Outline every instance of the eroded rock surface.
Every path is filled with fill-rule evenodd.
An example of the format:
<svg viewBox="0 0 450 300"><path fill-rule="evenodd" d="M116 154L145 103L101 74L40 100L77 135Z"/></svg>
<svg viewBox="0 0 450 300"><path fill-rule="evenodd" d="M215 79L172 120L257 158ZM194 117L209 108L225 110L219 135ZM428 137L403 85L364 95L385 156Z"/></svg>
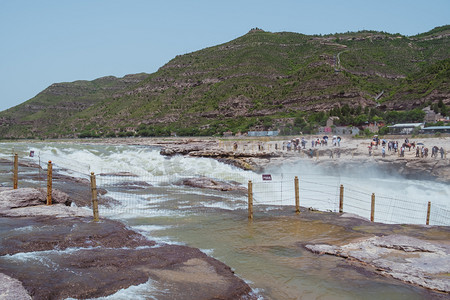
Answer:
<svg viewBox="0 0 450 300"><path fill-rule="evenodd" d="M178 183L188 186L199 188L210 189L222 191L234 191L247 192L247 189L236 182L227 182L206 177L197 177L193 178L190 178L182 180Z"/></svg>
<svg viewBox="0 0 450 300"><path fill-rule="evenodd" d="M0 273L0 299L7 299L26 300L30 300L32 299L23 286L21 282L4 274Z"/></svg>
<svg viewBox="0 0 450 300"><path fill-rule="evenodd" d="M79 208L57 204L49 206L41 204L41 191L33 189L19 189L0 191L0 204L2 217L0 223L0 299L59 299L74 298L79 299L103 297L133 286L149 284L147 295L161 299L187 299L209 299L256 299L251 294L251 289L244 281L237 277L229 267L195 248L179 245L157 244L132 230L120 222L104 219L94 223L90 217L76 215ZM61 215L62 207L71 213ZM62 194L56 198L66 199Z"/></svg>
<svg viewBox="0 0 450 300"><path fill-rule="evenodd" d="M356 260L370 265L383 275L390 276L400 280L443 292L450 292L450 279L448 275L450 272L450 246L441 243L437 244L412 237L401 235L388 235L390 236L373 237L341 246L320 244L316 245L306 245L305 248L313 252L320 254L328 254Z"/></svg>

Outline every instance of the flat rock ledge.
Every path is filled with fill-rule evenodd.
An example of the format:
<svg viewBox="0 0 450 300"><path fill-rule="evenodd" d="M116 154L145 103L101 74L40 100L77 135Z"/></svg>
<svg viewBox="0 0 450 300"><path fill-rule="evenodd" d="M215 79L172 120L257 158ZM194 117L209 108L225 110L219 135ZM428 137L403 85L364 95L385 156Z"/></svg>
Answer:
<svg viewBox="0 0 450 300"><path fill-rule="evenodd" d="M206 177L196 177L194 178L189 178L181 180L176 184L189 186L197 188L217 190L220 191L236 191L246 193L248 192L247 189L236 182L227 182Z"/></svg>
<svg viewBox="0 0 450 300"><path fill-rule="evenodd" d="M0 299L8 299L25 300L29 300L33 299L31 297L23 286L21 282L4 274L0 273Z"/></svg>
<svg viewBox="0 0 450 300"><path fill-rule="evenodd" d="M46 205L46 199L47 195L45 190L32 188L21 188L19 189L6 189L0 190L0 216L16 217L33 216L39 216L68 217L86 217L94 215L88 209L71 206L71 202L67 194L58 190L52 190L52 205Z"/></svg>
<svg viewBox="0 0 450 300"><path fill-rule="evenodd" d="M0 270L0 299L63 299L70 298L81 299L105 297L132 286L150 283L149 292L158 299L234 299L250 300L257 299L248 284L234 274L230 267L198 250L187 246L157 243L134 231L117 221L102 219L98 222L93 222L90 210L66 205L70 203L68 195L58 191L54 192L55 205L44 205L46 193L38 189L24 188L14 190L0 188ZM15 259L15 255L24 253L39 256L52 263L37 264L30 269L27 262L14 264L4 263L5 259Z"/></svg>
<svg viewBox="0 0 450 300"><path fill-rule="evenodd" d="M321 244L311 245L305 245L305 248L317 254L326 254L333 255L349 259L355 259L362 263L373 267L379 273L385 276L389 276L410 283L434 290L449 293L450 291L450 247L446 245L438 244L411 237L400 235L388 235L390 236L375 237L350 243L342 246Z"/></svg>

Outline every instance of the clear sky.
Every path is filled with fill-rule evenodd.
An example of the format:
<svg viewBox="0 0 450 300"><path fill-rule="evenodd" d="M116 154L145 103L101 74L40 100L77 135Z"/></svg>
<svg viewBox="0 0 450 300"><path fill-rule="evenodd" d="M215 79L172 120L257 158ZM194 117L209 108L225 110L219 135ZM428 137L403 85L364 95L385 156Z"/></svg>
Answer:
<svg viewBox="0 0 450 300"><path fill-rule="evenodd" d="M450 24L450 0L279 0L273 1L237 0L157 0L0 0L0 111L21 103L33 97L53 83L80 80L89 80L110 75L121 77L127 74L143 72L152 73L176 56L230 41L248 32L251 28L256 27L272 32L288 31L309 34L324 34L363 30L374 30L411 35L428 31L435 27Z"/></svg>

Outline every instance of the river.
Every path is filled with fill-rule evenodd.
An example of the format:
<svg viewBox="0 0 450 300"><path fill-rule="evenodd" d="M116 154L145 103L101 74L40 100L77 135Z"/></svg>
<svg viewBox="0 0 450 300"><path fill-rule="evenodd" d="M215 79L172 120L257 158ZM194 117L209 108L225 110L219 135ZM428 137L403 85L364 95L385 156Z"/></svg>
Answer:
<svg viewBox="0 0 450 300"><path fill-rule="evenodd" d="M87 178L92 171L96 174L98 186L107 190L107 195L117 201L114 206L100 204L100 216L121 221L156 242L182 244L195 247L230 266L238 276L244 279L262 299L423 299L428 296L425 290L349 266L343 259L330 256L317 256L302 248L301 243L345 243L360 235L346 232L342 227L329 225L316 221L306 221L299 217L293 217L294 193L294 177L298 176L300 183L300 206L327 211L338 211L340 186L344 185L344 210L368 218L370 213L370 199L373 192L376 196L378 209L375 213L375 221L387 223L409 223L424 224L428 200L438 209L432 210L431 224L450 225L448 216L450 193L449 185L428 181L410 180L376 170L360 170L356 172L323 170L303 160L267 169L265 173L271 175L271 181L262 180L261 174L238 169L212 159L177 156L168 158L160 155L157 147L97 145L77 143L0 143L0 158L11 159L13 153L18 153L21 160L30 160L45 167L47 161L52 160L56 171L72 176ZM180 179L203 176L238 184L246 188L250 179L253 184L255 212L253 222L247 220L247 193L197 189L180 184ZM149 282L148 286L132 287L105 299L152 299L152 289ZM0 174L0 184L10 187L11 181L7 174ZM406 204L407 212L396 209ZM34 157L30 157L30 151L34 151Z"/></svg>

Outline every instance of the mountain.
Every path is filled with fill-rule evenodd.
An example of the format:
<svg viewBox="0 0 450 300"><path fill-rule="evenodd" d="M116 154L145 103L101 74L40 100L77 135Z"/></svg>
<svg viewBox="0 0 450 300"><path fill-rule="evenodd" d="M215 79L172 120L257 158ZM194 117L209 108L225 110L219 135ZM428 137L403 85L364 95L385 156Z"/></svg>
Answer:
<svg viewBox="0 0 450 300"><path fill-rule="evenodd" d="M348 108L354 113L369 109L376 111L407 110L439 102L448 104L450 100L449 74L450 66L450 26L446 25L412 37L381 32L365 31L311 36L289 32L271 33L255 28L243 36L226 43L176 57L152 74L127 75L123 78L105 77L90 81L54 84L33 98L15 107L0 113L0 134L4 137L34 137L119 136L131 135L136 131L141 135L167 135L175 131L180 135L216 134L228 130L277 129L292 125L313 127L334 111Z"/></svg>
<svg viewBox="0 0 450 300"><path fill-rule="evenodd" d="M109 76L96 79L92 81L77 81L69 83L55 83L50 86L33 98L21 104L0 113L0 134L5 137L11 137L30 138L56 136L52 133L57 132L66 121L92 106L105 99L109 99L118 93L137 84L150 75L143 73L140 74L127 75L122 78L117 78L113 76ZM71 128L76 132L77 128Z"/></svg>

